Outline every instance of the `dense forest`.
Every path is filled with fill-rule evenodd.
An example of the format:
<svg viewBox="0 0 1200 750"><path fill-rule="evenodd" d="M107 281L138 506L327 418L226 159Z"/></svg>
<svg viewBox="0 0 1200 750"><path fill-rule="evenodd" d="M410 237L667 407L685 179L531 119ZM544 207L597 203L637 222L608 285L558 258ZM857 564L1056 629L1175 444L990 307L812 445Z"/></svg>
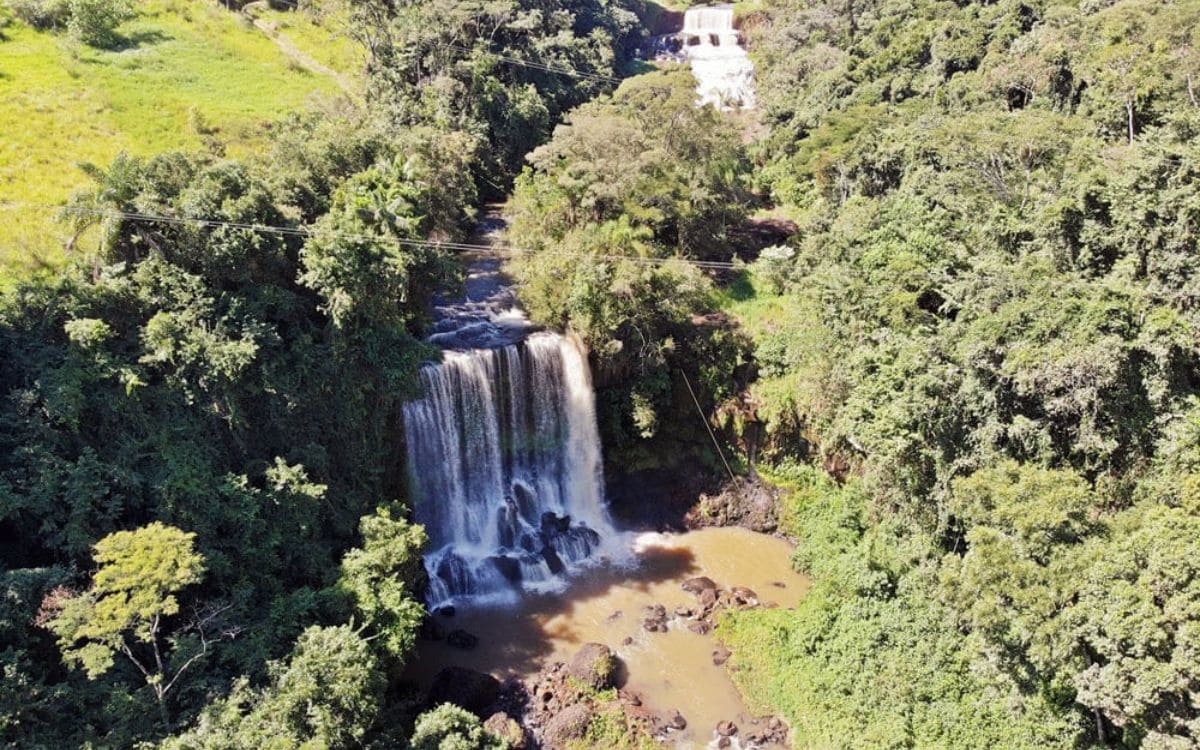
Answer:
<svg viewBox="0 0 1200 750"><path fill-rule="evenodd" d="M411 521L398 414L434 349L424 341L433 295L461 287L463 267L435 242L466 239L483 203L505 199L522 302L537 323L578 334L590 351L608 471L719 476L721 464L694 409L703 409L735 471L782 487L782 522L815 586L797 608L729 613L718 632L734 651L735 679L754 704L788 718L795 748L1195 748L1200 742L1200 1L1194 0L768 0L735 9L757 69L759 111L733 114L698 106L687 67L634 59L665 11L633 0L352 0L349 29L365 60L363 96L272 123L268 150L230 157L215 134L204 148L83 165L93 183L58 213L75 238L66 265L0 291L0 744L24 748L503 748L472 714L447 706L428 711L399 678L424 622L424 530ZM21 0L0 11L0 77L7 28L19 23L94 46L121 45L120 23L137 9L107 0ZM763 248L746 239L751 224L788 225L787 238Z"/></svg>

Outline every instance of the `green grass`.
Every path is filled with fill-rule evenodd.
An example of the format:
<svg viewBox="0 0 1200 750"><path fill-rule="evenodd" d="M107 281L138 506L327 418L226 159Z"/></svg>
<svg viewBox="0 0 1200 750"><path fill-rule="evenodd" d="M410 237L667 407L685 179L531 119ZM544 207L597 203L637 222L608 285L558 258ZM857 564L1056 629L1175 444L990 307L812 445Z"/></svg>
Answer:
<svg viewBox="0 0 1200 750"><path fill-rule="evenodd" d="M349 36L348 9L337 1L322 4L320 18L314 18L303 12L291 12L265 9L255 14L258 18L271 23L299 49L319 62L339 72L350 73L362 70L366 63L366 51Z"/></svg>
<svg viewBox="0 0 1200 750"><path fill-rule="evenodd" d="M16 21L7 27L0 42L0 202L58 204L89 182L77 165L83 160L106 165L119 151L148 155L174 149L203 148L205 129L234 156L263 146L267 124L290 111L304 108L317 98L338 95L340 86L330 77L311 73L290 60L267 35L249 25L246 20L213 4L166 0L150 0L139 5L139 16L119 29L128 42L121 50L104 51L76 45L63 35L37 31ZM0 208L0 274L55 267L61 260L65 231L45 209Z"/></svg>

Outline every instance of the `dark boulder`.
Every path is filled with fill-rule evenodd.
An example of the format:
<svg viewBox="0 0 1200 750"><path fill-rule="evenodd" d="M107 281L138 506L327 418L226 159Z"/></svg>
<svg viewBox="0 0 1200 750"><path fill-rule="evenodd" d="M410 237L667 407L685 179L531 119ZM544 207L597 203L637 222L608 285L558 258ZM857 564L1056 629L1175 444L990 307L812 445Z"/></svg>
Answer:
<svg viewBox="0 0 1200 750"><path fill-rule="evenodd" d="M442 669L435 677L428 693L428 701L431 706L449 702L468 710L482 718L500 695L500 683L491 675L466 668L453 666Z"/></svg>
<svg viewBox="0 0 1200 750"><path fill-rule="evenodd" d="M568 674L582 684L593 689L601 690L613 687L615 683L618 665L617 659L613 653L607 646L597 643L586 643L576 654L568 665Z"/></svg>
<svg viewBox="0 0 1200 750"><path fill-rule="evenodd" d="M686 579L681 585L684 591L697 595L706 590L717 590L717 584L709 578L704 576Z"/></svg>
<svg viewBox="0 0 1200 750"><path fill-rule="evenodd" d="M553 716L543 727L541 735L542 746L548 750L564 750L573 743L586 739L588 729L594 714L593 710L587 703L576 703L563 709Z"/></svg>
<svg viewBox="0 0 1200 750"><path fill-rule="evenodd" d="M478 644L479 638L465 630L457 629L449 633L446 638L447 644L455 648L466 650L473 650Z"/></svg>

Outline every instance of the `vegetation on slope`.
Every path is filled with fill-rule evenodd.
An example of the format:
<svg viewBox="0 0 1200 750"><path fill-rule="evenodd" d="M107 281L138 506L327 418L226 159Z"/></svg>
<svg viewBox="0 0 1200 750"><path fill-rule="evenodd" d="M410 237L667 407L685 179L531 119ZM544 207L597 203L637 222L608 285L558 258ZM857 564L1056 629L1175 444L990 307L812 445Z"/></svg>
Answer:
<svg viewBox="0 0 1200 750"><path fill-rule="evenodd" d="M803 460L834 470L841 488L801 471L793 529L802 541L798 563L823 581L797 612L738 616L727 636L742 656L747 689L793 718L802 746L1191 747L1200 735L1195 697L1200 671L1193 645L1200 595L1195 574L1195 424L1200 386L1195 299L1200 108L1195 95L1199 6L1194 3L945 3L904 1L869 4L775 3L753 38L771 136L756 149L759 179L796 217L801 231L790 245L766 254L728 298L756 339L758 417L766 422L771 460L785 467Z"/></svg>
<svg viewBox="0 0 1200 750"><path fill-rule="evenodd" d="M517 98L548 118L598 87L498 63L498 56L529 56L536 49L583 47L610 77L626 50L608 27L636 29L636 15L588 2L540 3L539 10L516 2L389 7L357 4L351 22L359 39L425 12L420 28L435 29L443 13L459 18L462 51L429 50L446 69L422 64L412 80L401 75L410 60L375 61L369 106L286 117L250 153L210 148L142 156L124 153L91 167L69 229L90 234L57 275L23 280L0 295L0 610L0 744L24 747L317 748L491 747L499 743L474 721L443 708L416 722L420 707L396 680L414 648L422 618L424 531L408 522L398 409L417 387L417 367L433 353L422 341L433 293L456 290L461 270L451 255L402 240L462 238L470 230L480 193L514 176L484 148L485 137L513 121L502 103ZM456 84L466 88L434 112L396 105L419 100L424 87ZM93 52L100 68L151 50L132 47L121 52ZM224 47L215 46L204 61L220 72ZM211 80L195 79L205 96L221 96ZM173 217L167 222L129 219L131 213ZM14 37L45 40L18 25ZM169 72L149 82L168 86Z"/></svg>
<svg viewBox="0 0 1200 750"><path fill-rule="evenodd" d="M216 4L151 0L139 4L136 18L118 27L119 39L113 50L76 43L69 36L12 19L0 31L0 147L0 201L57 205L90 182L79 162L106 164L121 152L146 156L169 150L207 148L215 152L242 155L263 150L272 139L271 123L290 111L307 110L316 100L340 94L336 81L293 64L269 37ZM0 264L14 269L59 264L66 235L52 208L0 208Z"/></svg>

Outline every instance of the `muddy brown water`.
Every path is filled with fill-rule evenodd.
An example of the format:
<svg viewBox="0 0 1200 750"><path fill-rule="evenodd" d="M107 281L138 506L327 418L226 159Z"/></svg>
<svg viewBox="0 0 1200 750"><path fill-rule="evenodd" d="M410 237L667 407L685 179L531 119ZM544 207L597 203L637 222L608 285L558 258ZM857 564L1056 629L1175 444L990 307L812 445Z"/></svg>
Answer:
<svg viewBox="0 0 1200 750"><path fill-rule="evenodd" d="M756 591L761 601L773 601L782 607L793 607L809 588L810 581L790 568L791 545L780 539L738 528L713 528L678 534L644 534L630 538L637 558L633 565L598 567L578 577L563 592L528 596L515 603L458 610L453 618L438 618L445 630L461 628L480 637L479 645L471 651L456 650L442 642L424 643L408 677L426 686L441 668L453 665L489 672L499 678L532 676L548 663L569 660L584 642L603 642L616 652L623 664L618 686L640 694L647 707L667 715L677 709L688 721L687 729L672 735L670 745L682 748L702 748L714 743L716 723L728 719L749 730L754 719L724 668L713 664L714 637L690 632L680 618L672 621L668 633L650 633L641 628L647 605L662 604L669 612L679 606L695 606L696 598L679 587L682 581L695 576L708 576L721 587L746 586Z"/></svg>

